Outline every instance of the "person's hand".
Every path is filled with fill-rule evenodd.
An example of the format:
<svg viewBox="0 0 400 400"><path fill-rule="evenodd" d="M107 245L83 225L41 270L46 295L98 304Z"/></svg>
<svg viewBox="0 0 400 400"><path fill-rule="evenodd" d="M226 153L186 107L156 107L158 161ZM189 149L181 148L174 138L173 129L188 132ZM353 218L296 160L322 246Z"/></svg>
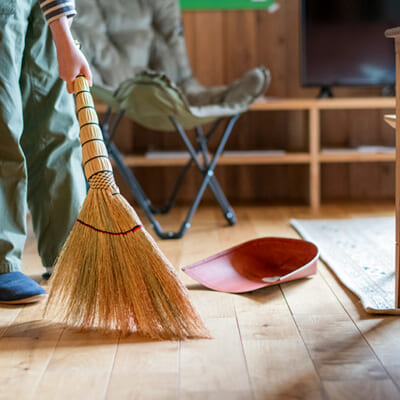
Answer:
<svg viewBox="0 0 400 400"><path fill-rule="evenodd" d="M73 93L73 82L77 76L77 75L82 74L88 79L90 86L92 83L92 75L88 64L84 56L75 44L69 29L70 22L66 17L62 17L50 23L50 28L52 32L53 39L56 46L59 74L60 78L66 81L68 93Z"/></svg>

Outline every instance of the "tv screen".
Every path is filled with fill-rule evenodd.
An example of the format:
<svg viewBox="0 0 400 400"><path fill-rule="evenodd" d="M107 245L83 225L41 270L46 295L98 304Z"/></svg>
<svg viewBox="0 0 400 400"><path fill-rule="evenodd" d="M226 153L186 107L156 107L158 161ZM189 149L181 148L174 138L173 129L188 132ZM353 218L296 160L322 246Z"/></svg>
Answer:
<svg viewBox="0 0 400 400"><path fill-rule="evenodd" d="M386 29L400 26L400 0L302 0L301 17L301 82L303 86L362 86L366 85L383 86L395 85L395 66L394 41L385 37L384 33Z"/></svg>

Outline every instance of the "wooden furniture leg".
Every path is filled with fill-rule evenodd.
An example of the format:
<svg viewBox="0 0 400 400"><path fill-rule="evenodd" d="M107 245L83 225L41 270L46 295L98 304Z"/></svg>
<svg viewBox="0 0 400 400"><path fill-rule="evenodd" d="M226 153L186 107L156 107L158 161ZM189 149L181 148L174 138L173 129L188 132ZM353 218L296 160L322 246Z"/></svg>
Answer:
<svg viewBox="0 0 400 400"><path fill-rule="evenodd" d="M395 280L395 307L400 309L400 250L399 246L400 236L400 123L395 123L396 131L396 155L395 178L395 205L396 223L395 227L396 231L395 268L396 277ZM396 120L400 121L400 27L395 27L397 28L390 29L385 32L386 37L394 38L395 42L396 66Z"/></svg>

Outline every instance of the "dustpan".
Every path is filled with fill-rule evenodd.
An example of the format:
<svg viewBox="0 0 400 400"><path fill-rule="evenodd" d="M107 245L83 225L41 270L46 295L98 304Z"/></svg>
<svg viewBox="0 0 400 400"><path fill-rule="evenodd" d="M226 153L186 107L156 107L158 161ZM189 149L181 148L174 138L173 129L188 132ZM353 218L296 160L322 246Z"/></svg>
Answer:
<svg viewBox="0 0 400 400"><path fill-rule="evenodd" d="M208 288L219 291L234 293L242 293L306 277L316 273L319 253L317 246L310 242L299 239L266 237L248 241L218 253L183 268L184 272L195 280Z"/></svg>

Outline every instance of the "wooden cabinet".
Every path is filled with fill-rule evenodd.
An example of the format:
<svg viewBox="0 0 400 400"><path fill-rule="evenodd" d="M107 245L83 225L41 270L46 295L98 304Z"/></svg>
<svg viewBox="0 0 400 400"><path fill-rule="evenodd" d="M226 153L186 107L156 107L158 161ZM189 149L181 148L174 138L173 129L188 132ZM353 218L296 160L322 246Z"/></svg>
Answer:
<svg viewBox="0 0 400 400"><path fill-rule="evenodd" d="M395 127L396 143L396 158L395 193L395 211L396 215L395 236L395 304L396 308L400 308L400 145L399 141L400 133L400 125L398 122L400 119L400 26L386 31L385 34L386 36L394 39L395 44L396 66L396 109L394 127Z"/></svg>
<svg viewBox="0 0 400 400"><path fill-rule="evenodd" d="M308 122L306 131L308 147L301 152L285 151L284 149L247 151L238 150L225 152L218 161L218 165L307 165L309 172L309 201L311 208L318 211L321 201L321 165L329 163L390 162L395 162L395 148L361 146L363 148L355 148L327 149L321 148L321 138L324 133L321 127L321 117L323 112L329 110L395 110L395 97L362 97L358 98L333 98L329 99L301 98L286 99L282 98L263 98L255 101L248 112L259 112L288 111L288 118L290 118L290 111L306 111ZM134 167L179 166L185 165L189 157L187 152L161 151L152 152L150 151L145 154L125 154L124 159L127 165ZM99 112L105 111L104 106L99 104L97 108ZM268 132L271 136L275 132Z"/></svg>
<svg viewBox="0 0 400 400"><path fill-rule="evenodd" d="M290 111L305 111L308 116L308 127L307 131L308 139L308 148L301 152L292 152L279 149L275 151L240 151L228 151L219 158L218 165L237 165L300 164L309 166L309 199L310 205L315 211L319 208L321 200L321 165L325 163L383 162L395 162L395 150L390 148L350 149L321 149L320 145L322 132L321 127L321 113L326 110L350 110L355 109L366 110L370 109L374 110L379 109L391 110L395 108L395 98L375 97L364 98L300 99L286 99L268 98L257 100L251 107L249 112ZM141 155L125 155L126 164L133 167L176 166L185 165L188 159L188 152L161 152L151 152Z"/></svg>
<svg viewBox="0 0 400 400"><path fill-rule="evenodd" d="M342 149L322 149L320 145L322 132L321 129L321 113L326 110L353 110L358 109L362 110L395 109L395 97L367 97L365 98L343 98L321 99L265 99L257 101L251 108L252 112L258 111L303 110L308 113L308 139L309 147L307 152L301 153L291 153L272 155L259 156L255 159L260 163L279 163L283 164L294 163L301 163L309 165L309 192L310 206L315 210L319 208L321 199L321 165L325 163L382 162L395 162L395 150L390 148L367 147L355 149L344 148Z"/></svg>

